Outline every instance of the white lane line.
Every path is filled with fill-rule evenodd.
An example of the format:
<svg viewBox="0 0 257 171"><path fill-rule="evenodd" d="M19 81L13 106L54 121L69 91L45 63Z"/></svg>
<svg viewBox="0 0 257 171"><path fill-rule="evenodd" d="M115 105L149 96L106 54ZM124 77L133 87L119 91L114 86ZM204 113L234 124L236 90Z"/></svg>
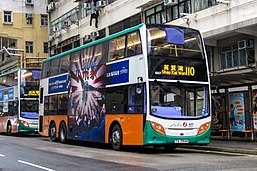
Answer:
<svg viewBox="0 0 257 171"><path fill-rule="evenodd" d="M0 153L0 157L5 157L5 155L1 154Z"/></svg>
<svg viewBox="0 0 257 171"><path fill-rule="evenodd" d="M20 163L26 164L37 168L38 168L49 171L55 171L55 170L48 168L38 165L24 161L20 160L17 161Z"/></svg>

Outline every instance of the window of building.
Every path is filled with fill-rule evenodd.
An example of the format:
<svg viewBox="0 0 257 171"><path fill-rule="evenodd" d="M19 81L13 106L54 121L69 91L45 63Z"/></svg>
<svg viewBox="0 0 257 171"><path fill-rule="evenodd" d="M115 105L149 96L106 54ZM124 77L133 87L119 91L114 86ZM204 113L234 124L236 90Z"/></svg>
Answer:
<svg viewBox="0 0 257 171"><path fill-rule="evenodd" d="M33 24L33 15L31 14L26 14L26 24Z"/></svg>
<svg viewBox="0 0 257 171"><path fill-rule="evenodd" d="M44 51L44 53L48 53L48 43L46 42L45 41L43 45Z"/></svg>
<svg viewBox="0 0 257 171"><path fill-rule="evenodd" d="M41 25L43 26L47 26L48 24L48 19L47 15L41 15Z"/></svg>
<svg viewBox="0 0 257 171"><path fill-rule="evenodd" d="M194 0L194 10L195 12L208 8L217 4L216 1L217 0Z"/></svg>
<svg viewBox="0 0 257 171"><path fill-rule="evenodd" d="M123 30L127 28L129 28L137 25L141 23L141 14L136 14L138 15L135 15L122 21L115 24L109 27L109 34L113 34Z"/></svg>
<svg viewBox="0 0 257 171"><path fill-rule="evenodd" d="M33 53L33 42L27 41L25 43L26 49L26 53Z"/></svg>
<svg viewBox="0 0 257 171"><path fill-rule="evenodd" d="M4 11L4 23L12 23L12 12L10 11Z"/></svg>
<svg viewBox="0 0 257 171"><path fill-rule="evenodd" d="M52 22L51 21L50 28L51 26L50 33L52 34L63 28L68 27L64 25L66 23L63 21L69 21L71 23L76 23L74 24L78 23L79 17L79 9L77 8L75 8L70 11L64 14L60 17Z"/></svg>
<svg viewBox="0 0 257 171"><path fill-rule="evenodd" d="M254 63L255 63L255 61L254 48L252 47L239 48L237 43L235 44L221 48L220 59L220 69L232 68L235 67L248 65Z"/></svg>
<svg viewBox="0 0 257 171"><path fill-rule="evenodd" d="M164 6L163 4L159 5L156 6L145 11L145 16L146 16L145 20L147 24L161 24L169 22L176 19L180 17L180 13L192 13L191 6L191 0L180 0L178 3L178 4L170 6Z"/></svg>
<svg viewBox="0 0 257 171"><path fill-rule="evenodd" d="M110 4L118 0L108 0L108 4Z"/></svg>

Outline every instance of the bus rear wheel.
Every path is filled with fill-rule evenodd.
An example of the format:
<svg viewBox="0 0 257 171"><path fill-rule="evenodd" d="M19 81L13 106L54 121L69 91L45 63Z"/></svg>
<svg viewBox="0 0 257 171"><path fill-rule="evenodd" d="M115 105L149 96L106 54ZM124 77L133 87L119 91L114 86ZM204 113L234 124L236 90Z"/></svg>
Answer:
<svg viewBox="0 0 257 171"><path fill-rule="evenodd" d="M117 151L119 151L121 149L122 145L122 133L121 129L119 125L114 125L114 127L112 129L111 138L110 136L110 141L112 145L112 148Z"/></svg>
<svg viewBox="0 0 257 171"><path fill-rule="evenodd" d="M50 141L55 142L57 140L56 133L56 125L57 124L53 123L50 125L49 138L50 136Z"/></svg>
<svg viewBox="0 0 257 171"><path fill-rule="evenodd" d="M63 122L62 122L59 129L59 134L60 140L62 143L66 143L67 139L67 133L66 124Z"/></svg>
<svg viewBox="0 0 257 171"><path fill-rule="evenodd" d="M7 135L9 135L9 137L12 133L12 128L11 123L8 123L7 126Z"/></svg>

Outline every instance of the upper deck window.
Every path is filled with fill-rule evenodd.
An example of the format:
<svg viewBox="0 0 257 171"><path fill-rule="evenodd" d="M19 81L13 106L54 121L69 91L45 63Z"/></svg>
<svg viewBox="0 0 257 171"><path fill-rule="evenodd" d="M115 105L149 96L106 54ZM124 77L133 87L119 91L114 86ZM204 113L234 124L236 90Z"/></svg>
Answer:
<svg viewBox="0 0 257 171"><path fill-rule="evenodd" d="M120 36L120 37L112 39L111 41L110 39L109 48L109 56L108 61L111 61L119 59L124 58L125 54L125 44L126 36Z"/></svg>
<svg viewBox="0 0 257 171"><path fill-rule="evenodd" d="M139 32L135 32L130 34L127 36L127 51L126 55L127 57L140 54L142 53L142 48Z"/></svg>
<svg viewBox="0 0 257 171"><path fill-rule="evenodd" d="M150 28L149 30L148 51L149 55L171 57L177 57L198 58L203 58L203 51L201 38L199 32L195 30L184 28L172 27L168 27L166 28Z"/></svg>

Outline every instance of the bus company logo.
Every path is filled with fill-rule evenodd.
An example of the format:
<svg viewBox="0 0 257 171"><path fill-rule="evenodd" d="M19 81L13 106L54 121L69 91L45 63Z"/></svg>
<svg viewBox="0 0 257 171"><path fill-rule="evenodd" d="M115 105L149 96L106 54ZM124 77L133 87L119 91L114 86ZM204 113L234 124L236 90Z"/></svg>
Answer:
<svg viewBox="0 0 257 171"><path fill-rule="evenodd" d="M193 127L194 125L194 123L189 123L188 127Z"/></svg>
<svg viewBox="0 0 257 171"><path fill-rule="evenodd" d="M123 67L120 71L120 75L125 74L129 73L128 72L128 69L125 68L127 67Z"/></svg>
<svg viewBox="0 0 257 171"><path fill-rule="evenodd" d="M182 127L182 124L180 123L173 123L169 126L172 127Z"/></svg>
<svg viewBox="0 0 257 171"><path fill-rule="evenodd" d="M183 127L187 127L188 123L187 125L187 122L183 122Z"/></svg>

